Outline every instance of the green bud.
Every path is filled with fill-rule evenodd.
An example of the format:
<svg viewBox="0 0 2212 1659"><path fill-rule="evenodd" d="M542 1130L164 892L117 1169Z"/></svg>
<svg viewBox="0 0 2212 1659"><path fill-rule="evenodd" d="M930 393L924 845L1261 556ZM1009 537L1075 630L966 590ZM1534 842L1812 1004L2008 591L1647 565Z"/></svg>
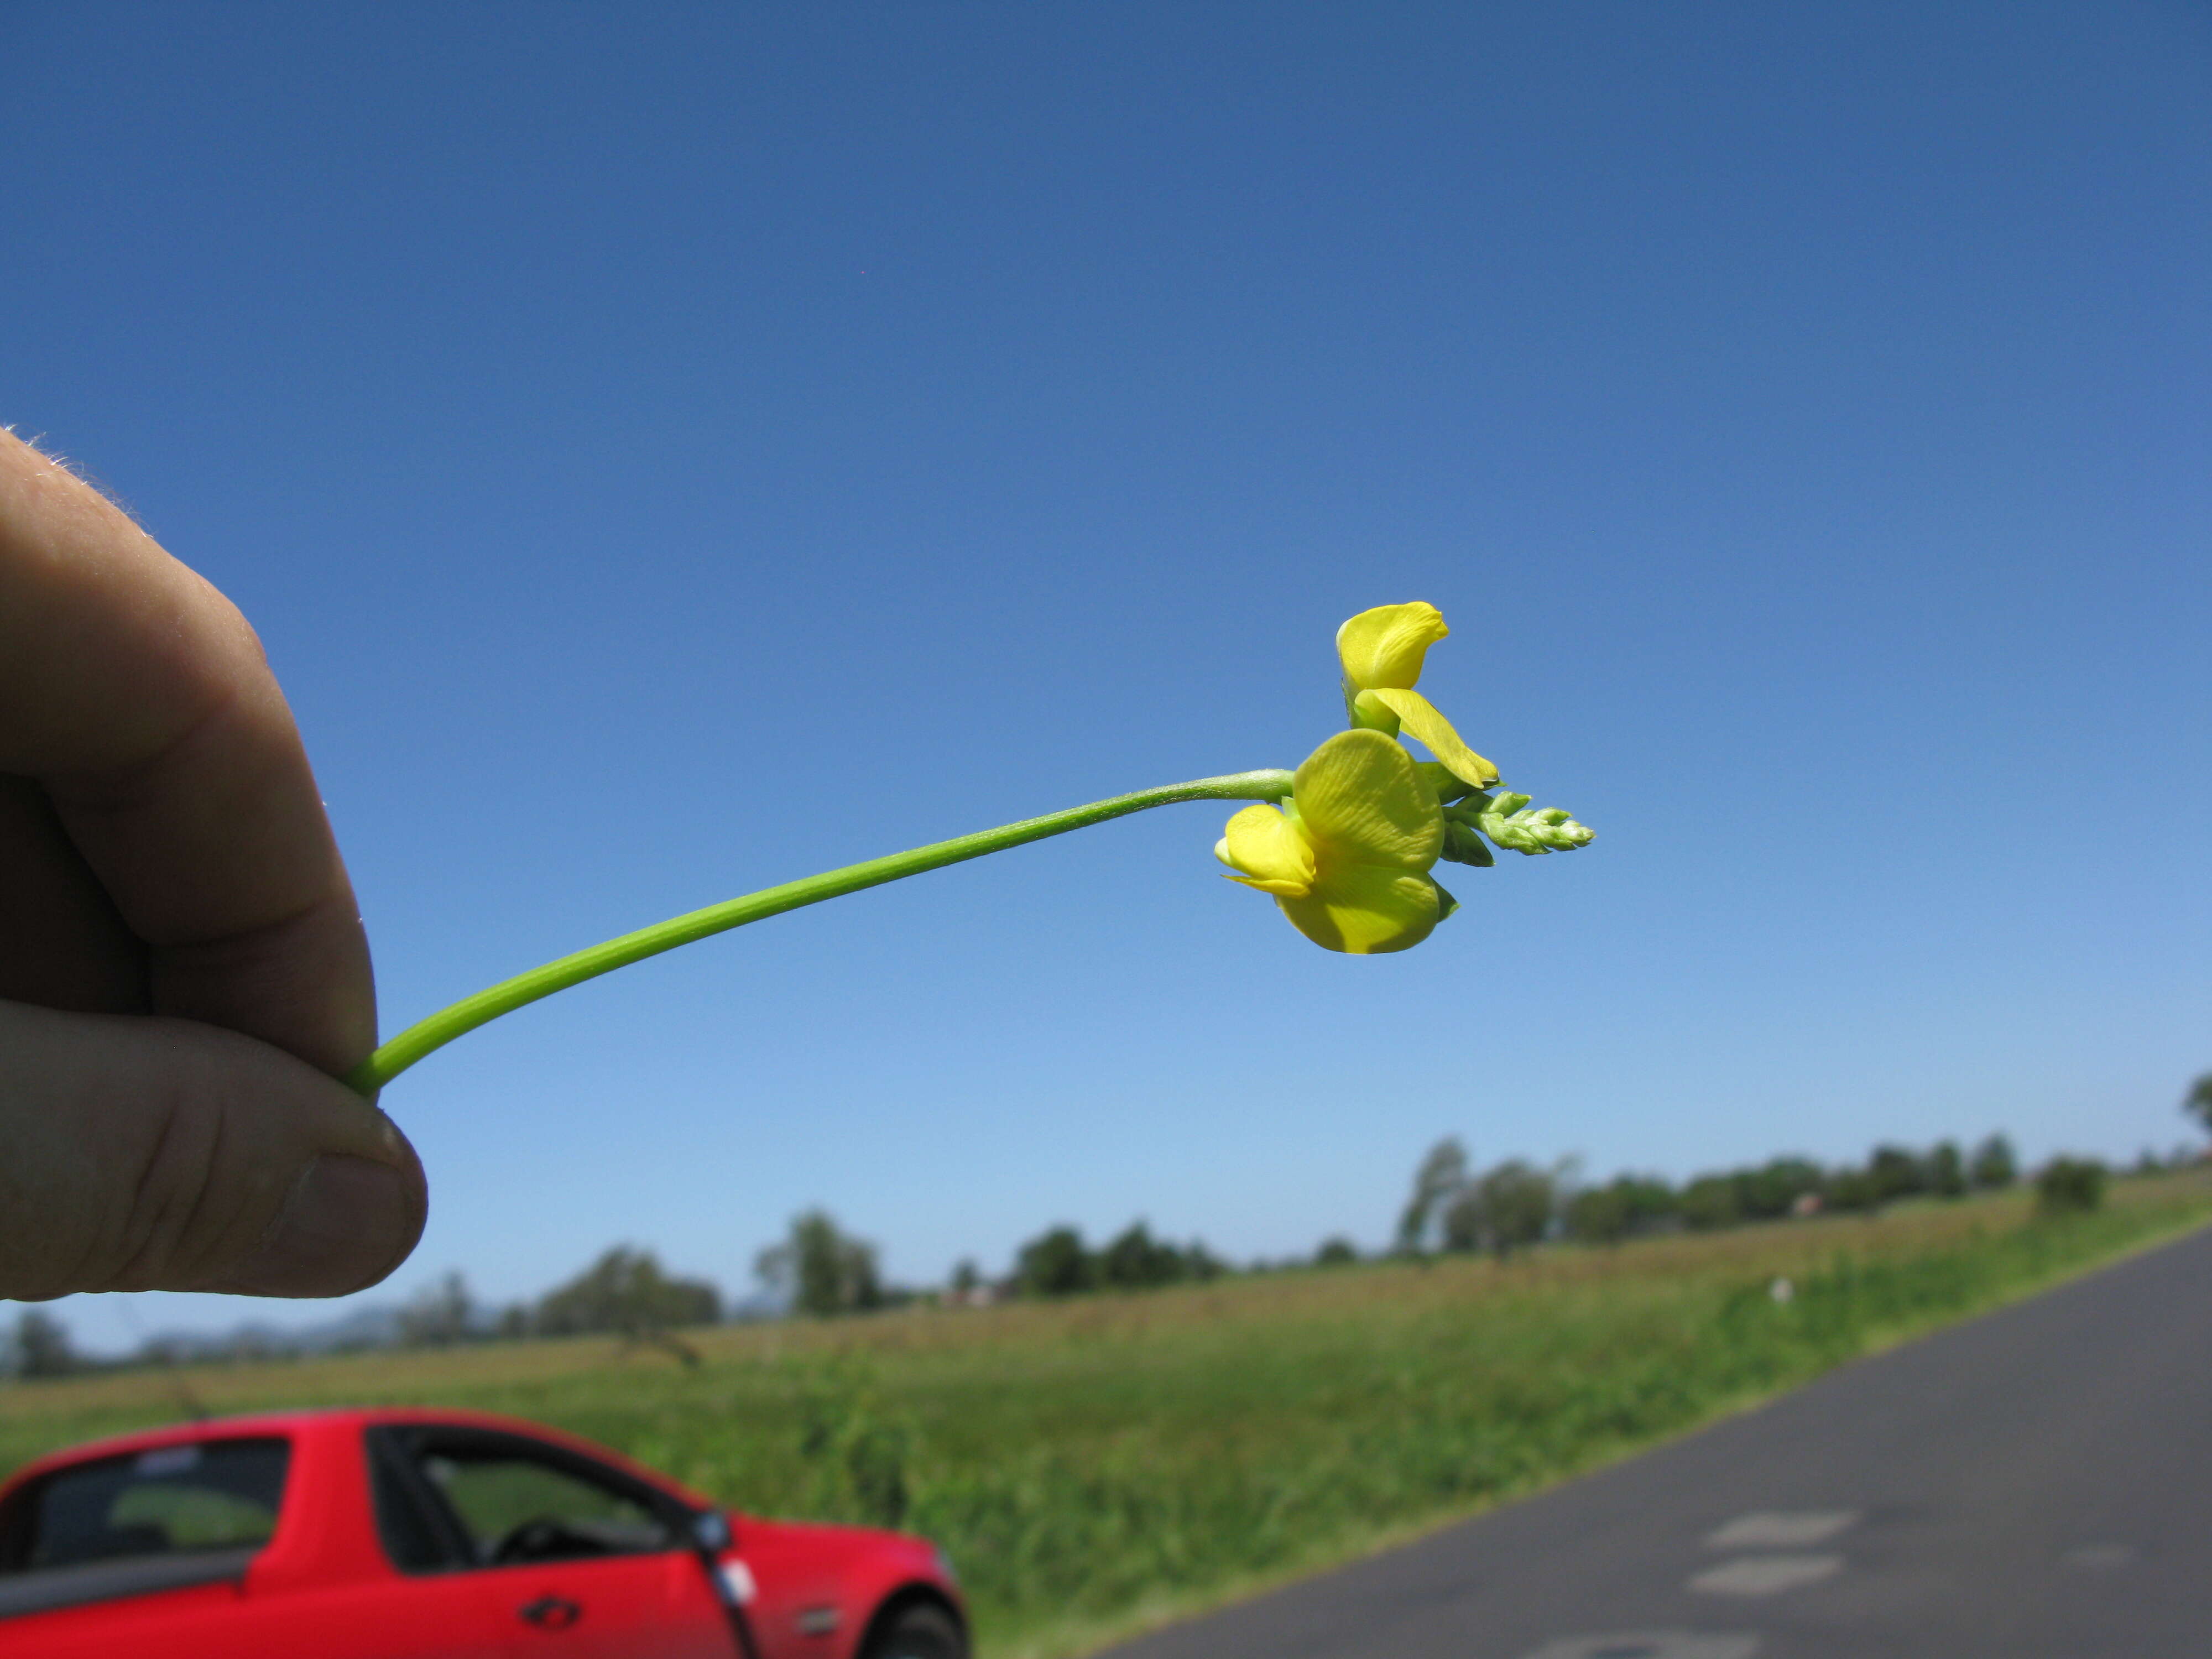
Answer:
<svg viewBox="0 0 2212 1659"><path fill-rule="evenodd" d="M1479 815L1475 823L1498 847L1531 855L1577 849L1594 839L1594 831L1575 821L1565 809L1524 810L1530 798L1524 795L1500 794L1490 810Z"/></svg>

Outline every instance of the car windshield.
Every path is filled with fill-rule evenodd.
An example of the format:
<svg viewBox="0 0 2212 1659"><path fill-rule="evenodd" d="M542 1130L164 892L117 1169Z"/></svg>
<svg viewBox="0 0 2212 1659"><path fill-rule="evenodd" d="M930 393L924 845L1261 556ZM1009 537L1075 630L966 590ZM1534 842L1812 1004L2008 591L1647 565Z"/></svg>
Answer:
<svg viewBox="0 0 2212 1659"><path fill-rule="evenodd" d="M70 1466L48 1474L19 1494L0 1522L0 1571L15 1571L177 1553L259 1546L273 1535L289 1457L289 1442L270 1437L182 1444Z"/></svg>

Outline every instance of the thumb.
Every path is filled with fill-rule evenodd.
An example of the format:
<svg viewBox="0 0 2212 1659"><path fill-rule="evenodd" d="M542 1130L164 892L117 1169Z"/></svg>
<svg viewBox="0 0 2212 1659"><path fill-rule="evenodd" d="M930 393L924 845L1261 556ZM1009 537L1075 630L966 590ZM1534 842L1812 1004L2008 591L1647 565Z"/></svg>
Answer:
<svg viewBox="0 0 2212 1659"><path fill-rule="evenodd" d="M190 1290L285 1297L336 1297L383 1279L415 1247L427 1217L427 1188L416 1155L388 1118L341 1084L277 1048L226 1030L180 1019L64 1012L0 1000L0 1298L39 1299L89 1291Z"/></svg>

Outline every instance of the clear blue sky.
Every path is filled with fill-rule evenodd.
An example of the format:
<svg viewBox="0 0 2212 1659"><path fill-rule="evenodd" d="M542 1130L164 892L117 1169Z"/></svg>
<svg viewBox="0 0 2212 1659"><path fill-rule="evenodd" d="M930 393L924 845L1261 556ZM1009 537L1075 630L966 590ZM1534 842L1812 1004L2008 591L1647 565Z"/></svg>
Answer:
<svg viewBox="0 0 2212 1659"><path fill-rule="evenodd" d="M387 1030L550 954L774 880L1143 784L1297 760L1340 722L1330 636L1353 610L1418 597L1452 621L1423 685L1512 781L1597 827L1590 851L1460 873L1464 912L1413 953L1350 960L1313 949L1211 860L1222 810L1180 807L772 921L564 995L429 1060L386 1093L432 1172L430 1231L382 1300L459 1266L487 1297L533 1294L619 1239L744 1291L754 1251L820 1202L920 1282L1066 1218L1098 1233L1138 1217L1239 1258L1385 1235L1417 1156L1447 1131L1474 1150L1665 1170L2010 1129L2028 1155L2173 1145L2183 1086L2212 1060L2208 380L2212 358L2212 15L2191 3L1762 5L46 6L0 2L0 418L82 461L257 622L304 726L369 920ZM148 1297L143 1328L333 1310ZM62 1310L89 1341L129 1340L112 1297Z"/></svg>

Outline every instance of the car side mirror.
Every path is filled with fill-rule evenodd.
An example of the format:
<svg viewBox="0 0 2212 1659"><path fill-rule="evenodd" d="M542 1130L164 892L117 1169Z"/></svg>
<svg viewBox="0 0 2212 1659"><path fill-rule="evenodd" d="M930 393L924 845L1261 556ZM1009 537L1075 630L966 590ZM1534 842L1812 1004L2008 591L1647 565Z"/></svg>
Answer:
<svg viewBox="0 0 2212 1659"><path fill-rule="evenodd" d="M710 1553L720 1553L731 1547L733 1540L732 1529L726 1516L717 1509L695 1513L692 1528L694 1540L698 1547Z"/></svg>

